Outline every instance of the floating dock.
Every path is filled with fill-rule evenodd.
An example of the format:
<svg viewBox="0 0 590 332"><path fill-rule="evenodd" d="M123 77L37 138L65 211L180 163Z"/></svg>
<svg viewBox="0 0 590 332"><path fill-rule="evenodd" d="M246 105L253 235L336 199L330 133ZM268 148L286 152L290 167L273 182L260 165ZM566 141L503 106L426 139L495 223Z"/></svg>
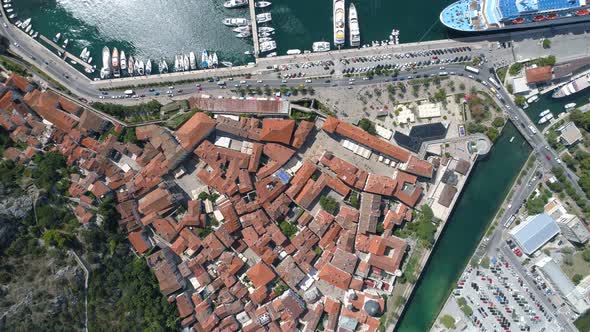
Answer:
<svg viewBox="0 0 590 332"><path fill-rule="evenodd" d="M254 49L254 55L257 59L258 58L260 53L258 37L257 26L256 15L255 6L255 2L254 0L250 0L249 3L249 7L251 22L252 33Z"/></svg>
<svg viewBox="0 0 590 332"><path fill-rule="evenodd" d="M54 48L58 51L62 53L64 58L70 58L70 59L75 61L87 69L92 70L93 66L89 64L72 54L68 52L64 49L43 35L39 35L39 38Z"/></svg>

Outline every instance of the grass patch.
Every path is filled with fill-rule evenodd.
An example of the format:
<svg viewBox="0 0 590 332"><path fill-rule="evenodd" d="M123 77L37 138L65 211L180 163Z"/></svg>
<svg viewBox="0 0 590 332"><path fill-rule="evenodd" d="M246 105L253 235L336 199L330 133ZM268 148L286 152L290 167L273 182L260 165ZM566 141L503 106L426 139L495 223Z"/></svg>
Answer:
<svg viewBox="0 0 590 332"><path fill-rule="evenodd" d="M25 68L24 67L5 56L0 56L0 64L7 70L18 74L25 77L32 76L32 74Z"/></svg>
<svg viewBox="0 0 590 332"><path fill-rule="evenodd" d="M196 113L199 111L197 110L192 110L190 111L182 114L176 115L178 116L173 117L167 121L166 120L165 126L172 130L176 130Z"/></svg>

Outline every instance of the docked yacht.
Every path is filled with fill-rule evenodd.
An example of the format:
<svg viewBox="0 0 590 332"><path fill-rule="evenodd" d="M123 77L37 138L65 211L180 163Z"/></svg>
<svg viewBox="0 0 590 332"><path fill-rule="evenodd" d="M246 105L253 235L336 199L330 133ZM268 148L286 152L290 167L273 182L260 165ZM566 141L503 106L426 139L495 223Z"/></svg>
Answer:
<svg viewBox="0 0 590 332"><path fill-rule="evenodd" d="M168 67L167 63L163 58L159 64L159 73L163 74L168 72Z"/></svg>
<svg viewBox="0 0 590 332"><path fill-rule="evenodd" d="M538 124L542 124L546 123L546 122L551 120L553 118L553 114L550 113L546 115L539 120Z"/></svg>
<svg viewBox="0 0 590 332"><path fill-rule="evenodd" d="M243 7L248 5L248 0L227 0L229 1L225 1L223 5L226 8L236 8Z"/></svg>
<svg viewBox="0 0 590 332"><path fill-rule="evenodd" d="M129 75L133 76L135 72L134 69L135 69L134 62L134 58L131 56L130 56L127 62L128 72Z"/></svg>
<svg viewBox="0 0 590 332"><path fill-rule="evenodd" d="M333 24L334 42L335 46L339 47L343 45L345 41L345 4L344 0L334 0L333 5Z"/></svg>
<svg viewBox="0 0 590 332"><path fill-rule="evenodd" d="M195 70L196 68L196 59L195 55L193 51L191 51L189 55L190 68L191 70Z"/></svg>
<svg viewBox="0 0 590 332"><path fill-rule="evenodd" d="M542 111L539 115L540 118L542 118L551 113L549 109L545 109L547 110Z"/></svg>
<svg viewBox="0 0 590 332"><path fill-rule="evenodd" d="M111 72L110 68L111 64L111 57L109 48L106 46L104 46L102 52L102 68L100 74L101 79L105 79L109 77Z"/></svg>
<svg viewBox="0 0 590 332"><path fill-rule="evenodd" d="M262 32L257 35L261 38L264 37L269 37L275 33L263 32Z"/></svg>
<svg viewBox="0 0 590 332"><path fill-rule="evenodd" d="M569 103L567 104L563 107L567 110L574 108L577 104L575 103Z"/></svg>
<svg viewBox="0 0 590 332"><path fill-rule="evenodd" d="M263 23L268 22L272 20L272 16L270 12L267 12L259 14L256 15L256 19L257 23Z"/></svg>
<svg viewBox="0 0 590 332"><path fill-rule="evenodd" d="M275 28L262 26L261 27L257 27L259 28L257 29L259 33L271 33L275 31Z"/></svg>
<svg viewBox="0 0 590 332"><path fill-rule="evenodd" d="M229 26L243 26L251 24L249 23L251 22L247 19L243 18L226 18L222 21L224 25Z"/></svg>
<svg viewBox="0 0 590 332"><path fill-rule="evenodd" d="M351 2L349 8L349 18L348 16L349 21L350 41L350 46L353 47L359 47L361 43L360 40L360 32L357 12L354 3Z"/></svg>
<svg viewBox="0 0 590 332"><path fill-rule="evenodd" d="M214 52L212 56L212 61L211 65L213 68L217 68L218 66L219 60L218 62L218 57L216 52Z"/></svg>
<svg viewBox="0 0 590 332"><path fill-rule="evenodd" d="M232 31L238 33L247 32L251 32L251 26L247 25L245 26L240 26L232 29Z"/></svg>
<svg viewBox="0 0 590 332"><path fill-rule="evenodd" d="M259 43L266 42L274 40L270 37L263 37L259 38L259 42L261 42Z"/></svg>
<svg viewBox="0 0 590 332"><path fill-rule="evenodd" d="M208 53L206 49L204 50L203 51L201 57L201 68L205 69L209 67L208 60Z"/></svg>
<svg viewBox="0 0 590 332"><path fill-rule="evenodd" d="M190 70L190 62L189 57L185 54L183 57L183 62L184 70L186 71Z"/></svg>
<svg viewBox="0 0 590 332"><path fill-rule="evenodd" d="M269 52L276 49L276 41L272 40L268 41L265 41L260 43L260 52Z"/></svg>
<svg viewBox="0 0 590 332"><path fill-rule="evenodd" d="M124 51L122 49L120 57L120 67L122 71L125 70L127 70L127 61L126 56Z"/></svg>
<svg viewBox="0 0 590 332"><path fill-rule="evenodd" d="M22 21L22 24L20 26L20 28L25 29L31 22L31 18L26 19L23 23Z"/></svg>
<svg viewBox="0 0 590 332"><path fill-rule="evenodd" d="M255 7L258 8L264 8L270 6L272 3L269 1L256 1L255 3Z"/></svg>
<svg viewBox="0 0 590 332"><path fill-rule="evenodd" d="M32 28L32 25L29 25L24 29L25 33L29 33Z"/></svg>
<svg viewBox="0 0 590 332"><path fill-rule="evenodd" d="M86 62L87 61L90 54L87 47L85 47L80 54L79 58ZM115 49L116 51L116 48Z"/></svg>
<svg viewBox="0 0 590 332"><path fill-rule="evenodd" d="M226 67L233 67L233 63L228 61L221 61L221 64Z"/></svg>
<svg viewBox="0 0 590 332"><path fill-rule="evenodd" d="M111 59L111 64L114 78L115 77L120 77L120 72L119 65L120 67L119 60L119 54L117 49L116 46L113 50L112 56Z"/></svg>
<svg viewBox="0 0 590 332"><path fill-rule="evenodd" d="M138 62L137 71L139 75L144 75L145 73L145 66L143 61L141 60Z"/></svg>
<svg viewBox="0 0 590 332"><path fill-rule="evenodd" d="M69 41L69 39L65 39L64 43L62 44L62 48L65 49L67 48Z"/></svg>
<svg viewBox="0 0 590 332"><path fill-rule="evenodd" d="M560 98L564 97L569 96L587 88L590 87L590 74L586 74L571 80L561 87L555 91L552 95L553 98Z"/></svg>
<svg viewBox="0 0 590 332"><path fill-rule="evenodd" d="M325 41L317 41L319 42L314 42L312 45L312 51L315 52L325 52L330 50L330 43Z"/></svg>
<svg viewBox="0 0 590 332"><path fill-rule="evenodd" d="M148 59L145 66L145 74L147 75L151 75L152 69L152 63L150 59Z"/></svg>
<svg viewBox="0 0 590 332"><path fill-rule="evenodd" d="M296 55L301 54L301 50L299 49L291 49L286 52L287 55Z"/></svg>
<svg viewBox="0 0 590 332"><path fill-rule="evenodd" d="M249 31L244 31L246 32L241 32L235 35L238 38L247 38L252 36L252 33Z"/></svg>
<svg viewBox="0 0 590 332"><path fill-rule="evenodd" d="M266 56L267 58L276 57L277 55L277 53L275 52L270 52L272 53L268 53Z"/></svg>
<svg viewBox="0 0 590 332"><path fill-rule="evenodd" d="M53 39L52 39L54 43L57 43L61 37L61 33L57 33Z"/></svg>

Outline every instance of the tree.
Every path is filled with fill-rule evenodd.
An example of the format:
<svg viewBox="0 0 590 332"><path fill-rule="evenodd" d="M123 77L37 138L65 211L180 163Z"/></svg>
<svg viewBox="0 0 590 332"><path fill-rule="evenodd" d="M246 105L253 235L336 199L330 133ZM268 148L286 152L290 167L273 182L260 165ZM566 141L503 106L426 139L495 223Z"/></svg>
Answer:
<svg viewBox="0 0 590 332"><path fill-rule="evenodd" d="M445 315L443 315L440 319L440 321L446 329L453 329L456 327L455 324L455 319L451 316L447 314Z"/></svg>
<svg viewBox="0 0 590 332"><path fill-rule="evenodd" d="M54 230L49 230L45 231L42 238L48 244L54 246L61 249L66 248L70 248L74 247L75 243L76 243L75 236L69 233L63 231L52 229Z"/></svg>
<svg viewBox="0 0 590 332"><path fill-rule="evenodd" d="M376 135L376 131L375 126L373 122L366 118L364 118L360 120L358 124L360 128L361 128L367 132L372 135Z"/></svg>
<svg viewBox="0 0 590 332"><path fill-rule="evenodd" d="M572 279L572 280L575 285L578 285L581 281L583 278L583 276L579 274L575 274Z"/></svg>
<svg viewBox="0 0 590 332"><path fill-rule="evenodd" d="M586 262L590 262L590 248L586 248L582 253L582 257Z"/></svg>
<svg viewBox="0 0 590 332"><path fill-rule="evenodd" d="M513 85L511 84L507 84L506 89L507 87L507 91L511 94L513 93Z"/></svg>
<svg viewBox="0 0 590 332"><path fill-rule="evenodd" d="M496 117L493 121L492 124L494 127L499 128L503 126L504 126L505 122L504 118L500 117Z"/></svg>
<svg viewBox="0 0 590 332"><path fill-rule="evenodd" d="M486 131L486 136L493 142L495 142L499 136L499 131L494 127L488 127Z"/></svg>
<svg viewBox="0 0 590 332"><path fill-rule="evenodd" d="M550 48L551 44L551 41L549 39L545 38L542 43L543 48L546 49Z"/></svg>
<svg viewBox="0 0 590 332"><path fill-rule="evenodd" d="M520 96L515 96L514 101L519 107L523 107L524 106L526 102L526 98L523 96L522 96L518 95Z"/></svg>
<svg viewBox="0 0 590 332"><path fill-rule="evenodd" d="M327 196L322 196L320 199L320 206L327 212L333 215L335 215L335 213L338 208L338 204L334 198Z"/></svg>
<svg viewBox="0 0 590 332"><path fill-rule="evenodd" d="M279 226L283 234L289 238L291 238L296 234L298 230L297 227L290 223L290 222L284 220L279 223Z"/></svg>

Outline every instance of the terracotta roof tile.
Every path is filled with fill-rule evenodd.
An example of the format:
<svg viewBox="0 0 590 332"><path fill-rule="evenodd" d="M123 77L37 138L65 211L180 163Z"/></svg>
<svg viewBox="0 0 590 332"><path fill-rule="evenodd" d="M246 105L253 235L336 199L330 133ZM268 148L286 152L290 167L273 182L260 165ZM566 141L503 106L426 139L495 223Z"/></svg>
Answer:
<svg viewBox="0 0 590 332"><path fill-rule="evenodd" d="M211 118L206 114L202 112L197 112L175 132L182 147L187 150L193 150L195 146L208 136L214 129L216 124L215 120Z"/></svg>
<svg viewBox="0 0 590 332"><path fill-rule="evenodd" d="M262 130L260 140L265 141L281 143L288 145L290 143L293 132L295 125L295 120L288 119L290 120L277 119L265 118L262 122Z"/></svg>

